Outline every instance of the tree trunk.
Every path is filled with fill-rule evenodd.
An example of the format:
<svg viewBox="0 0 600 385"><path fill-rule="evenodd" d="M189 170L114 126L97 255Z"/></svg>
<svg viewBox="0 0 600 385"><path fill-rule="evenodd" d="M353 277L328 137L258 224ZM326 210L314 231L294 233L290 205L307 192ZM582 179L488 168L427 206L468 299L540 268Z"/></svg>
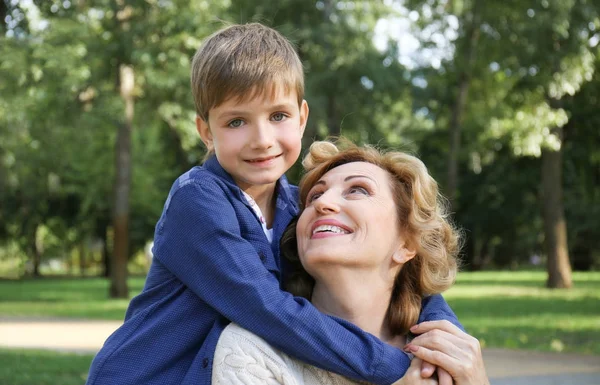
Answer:
<svg viewBox="0 0 600 385"><path fill-rule="evenodd" d="M1 0L0 3L0 32L3 36L6 33L7 29L6 18L8 14L8 6L5 0Z"/></svg>
<svg viewBox="0 0 600 385"><path fill-rule="evenodd" d="M86 250L83 242L80 242L78 246L79 262L79 268L81 277L85 276L85 272L86 268L85 269L86 261Z"/></svg>
<svg viewBox="0 0 600 385"><path fill-rule="evenodd" d="M101 252L101 256L102 260L103 268L102 276L106 278L110 278L111 277L112 265L112 260L111 256L110 251L107 246L104 242L104 246ZM106 242L106 237L104 239Z"/></svg>
<svg viewBox="0 0 600 385"><path fill-rule="evenodd" d="M134 111L133 91L134 87L134 72L132 66L121 65L119 79L120 93L125 105L125 119L118 129L116 148L116 171L115 198L113 222L114 238L114 246L112 259L110 295L113 298L128 298L127 275L127 265L129 254L129 234L128 230L129 218L129 199L131 184L131 134Z"/></svg>
<svg viewBox="0 0 600 385"><path fill-rule="evenodd" d="M110 221L110 217L97 220L94 235L102 241L101 259L102 267L103 267L102 271L101 276L106 278L110 278L111 274L111 261L109 245L108 240L108 228ZM101 216L104 217L104 215Z"/></svg>
<svg viewBox="0 0 600 385"><path fill-rule="evenodd" d="M542 202L546 252L548 260L547 263L548 274L547 287L552 288L568 288L572 287L571 269L568 252L567 239L567 231L566 222L564 214L562 184L562 145L559 150L545 149L542 150ZM562 143L562 128L555 128L554 133Z"/></svg>
<svg viewBox="0 0 600 385"><path fill-rule="evenodd" d="M458 187L459 162L459 158L461 143L461 135L464 112L466 107L467 100L471 79L471 74L475 63L476 55L476 50L479 37L479 28L478 1L475 0L470 14L467 18L466 34L465 38L467 42L463 53L465 59L458 76L459 80L458 91L451 115L449 126L449 147L446 192L447 197L451 205L454 206Z"/></svg>
<svg viewBox="0 0 600 385"><path fill-rule="evenodd" d="M42 254L37 241L36 238L36 234L34 231L34 238L31 246L32 260L32 275L35 279L36 278L41 276L40 271L41 258L41 254Z"/></svg>
<svg viewBox="0 0 600 385"><path fill-rule="evenodd" d="M33 228L33 239L32 237L33 242L32 246L33 250L33 277L40 277L41 275L40 270L41 260L44 253L44 245L43 240L38 234L39 229L39 225L35 224Z"/></svg>

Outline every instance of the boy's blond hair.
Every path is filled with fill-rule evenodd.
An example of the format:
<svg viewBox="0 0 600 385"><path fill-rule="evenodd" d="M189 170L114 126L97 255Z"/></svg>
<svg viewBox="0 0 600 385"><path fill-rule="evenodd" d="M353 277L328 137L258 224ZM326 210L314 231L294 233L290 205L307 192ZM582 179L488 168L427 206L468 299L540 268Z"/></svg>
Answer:
<svg viewBox="0 0 600 385"><path fill-rule="evenodd" d="M218 106L230 98L236 98L242 102L261 95L274 96L280 86L287 92L295 91L300 106L304 97L304 77L302 64L298 55L290 41L273 29L258 23L251 23L242 25L233 25L225 28L208 37L196 53L192 62L191 84L197 115L208 123L209 110Z"/></svg>

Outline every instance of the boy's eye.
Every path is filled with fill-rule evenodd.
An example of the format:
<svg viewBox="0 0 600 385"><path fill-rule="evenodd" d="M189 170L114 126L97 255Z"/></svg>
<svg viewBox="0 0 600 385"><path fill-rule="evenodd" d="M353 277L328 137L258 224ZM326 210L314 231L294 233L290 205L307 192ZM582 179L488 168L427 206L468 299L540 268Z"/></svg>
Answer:
<svg viewBox="0 0 600 385"><path fill-rule="evenodd" d="M231 121L227 124L227 126L233 128L238 128L242 126L243 125L243 121L240 119L235 119Z"/></svg>
<svg viewBox="0 0 600 385"><path fill-rule="evenodd" d="M279 122L285 120L285 119L287 116L283 113L276 113L272 115L271 119L274 121Z"/></svg>

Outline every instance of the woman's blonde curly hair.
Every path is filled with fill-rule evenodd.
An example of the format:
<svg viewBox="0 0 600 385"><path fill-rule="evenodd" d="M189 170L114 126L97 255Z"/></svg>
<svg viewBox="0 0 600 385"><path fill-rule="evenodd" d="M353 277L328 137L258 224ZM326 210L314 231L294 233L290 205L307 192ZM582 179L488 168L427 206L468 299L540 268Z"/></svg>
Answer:
<svg viewBox="0 0 600 385"><path fill-rule="evenodd" d="M301 213L305 206L306 198L310 190L322 176L335 167L352 162L365 162L373 164L388 172L391 182L391 188L395 202L400 231L405 235L408 246L414 248L417 252L415 257L404 264L396 278L388 310L387 317L390 330L394 335L404 335L418 321L423 297L443 292L454 283L458 268L458 261L457 257L460 246L460 235L448 218L444 199L439 192L437 182L431 177L422 161L415 157L405 153L393 151L382 151L372 146L358 146L345 139L334 141L318 141L313 143L302 163L306 172L299 184L301 207ZM286 289L293 294L310 299L315 280L302 268L298 254L296 234L296 220L287 229L282 239L281 248L282 255L290 262L293 271L286 279Z"/></svg>

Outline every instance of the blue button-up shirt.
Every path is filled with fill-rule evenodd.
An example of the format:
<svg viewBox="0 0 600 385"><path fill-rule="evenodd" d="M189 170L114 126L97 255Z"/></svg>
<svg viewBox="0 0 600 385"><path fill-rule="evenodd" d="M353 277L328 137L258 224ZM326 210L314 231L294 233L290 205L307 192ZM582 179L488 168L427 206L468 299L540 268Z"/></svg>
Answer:
<svg viewBox="0 0 600 385"><path fill-rule="evenodd" d="M257 218L239 188L213 156L201 167L195 167L178 178L171 189L155 231L154 246L154 259L142 292L130 302L123 325L109 337L92 363L87 385L127 385L210 384L214 351L221 332L231 320L261 337L280 350L303 361L340 374L378 384L389 384L403 375L410 363L408 356L403 352L386 344L347 321L322 314L305 299L294 297L280 288L282 266L279 257L279 241L285 228L298 211L296 187L289 185L284 175L277 183L276 206L273 228L273 242L269 243ZM458 325L455 315L440 295L424 299L420 320L447 319Z"/></svg>

